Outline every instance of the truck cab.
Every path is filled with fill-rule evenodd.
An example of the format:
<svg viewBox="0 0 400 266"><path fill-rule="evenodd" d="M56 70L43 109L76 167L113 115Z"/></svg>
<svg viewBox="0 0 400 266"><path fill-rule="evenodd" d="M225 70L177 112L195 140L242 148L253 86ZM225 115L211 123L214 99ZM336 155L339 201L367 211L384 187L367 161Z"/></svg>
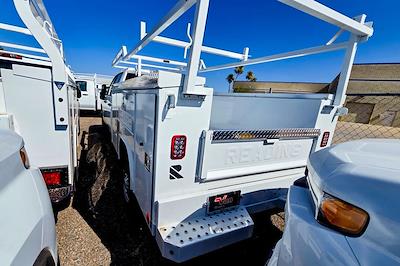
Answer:
<svg viewBox="0 0 400 266"><path fill-rule="evenodd" d="M99 95L99 99L101 103L101 110L102 120L103 124L107 126L109 130L110 128L111 130L112 106L112 92L118 85L118 84L122 83L127 80L137 77L137 75L135 69L126 68L123 72L121 72L114 76L109 86L103 85Z"/></svg>
<svg viewBox="0 0 400 266"><path fill-rule="evenodd" d="M101 101L99 97L101 88L105 85L106 86L110 86L111 80L112 82L112 77L110 76L94 74L75 73L76 79L76 83L81 92L81 97L79 100L80 106L80 110L91 111L96 112L101 110Z"/></svg>

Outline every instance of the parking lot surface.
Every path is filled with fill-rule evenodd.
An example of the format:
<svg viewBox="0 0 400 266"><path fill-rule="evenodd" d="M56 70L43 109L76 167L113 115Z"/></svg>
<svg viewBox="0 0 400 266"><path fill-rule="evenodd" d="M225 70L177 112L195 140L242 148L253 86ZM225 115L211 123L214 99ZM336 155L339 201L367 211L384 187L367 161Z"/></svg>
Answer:
<svg viewBox="0 0 400 266"><path fill-rule="evenodd" d="M81 128L79 154L79 178L77 184L77 191L69 206L58 212L57 230L58 246L61 265L176 265L162 258L158 250L156 242L150 234L140 211L136 205L126 206L123 202L121 191L121 183L117 157L109 140L107 131L101 124L101 117L83 116L81 120ZM254 234L252 238L189 261L181 265L213 265L220 262L230 265L264 265L275 244L281 237L284 223L283 214L280 209L269 213L261 213L253 217L256 222Z"/></svg>

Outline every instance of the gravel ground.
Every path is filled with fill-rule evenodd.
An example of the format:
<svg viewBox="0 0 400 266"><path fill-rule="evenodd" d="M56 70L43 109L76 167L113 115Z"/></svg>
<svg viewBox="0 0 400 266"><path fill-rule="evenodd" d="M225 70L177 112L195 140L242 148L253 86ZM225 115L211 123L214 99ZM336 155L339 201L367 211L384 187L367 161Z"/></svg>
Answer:
<svg viewBox="0 0 400 266"><path fill-rule="evenodd" d="M57 231L59 255L61 265L173 265L175 264L162 258L155 242L150 234L140 211L136 205L126 206L123 202L120 189L121 180L116 155L107 137L107 132L101 125L101 118L84 116L81 119L81 146L79 150L80 159L79 178L77 185L77 192L68 207L58 213ZM249 239L192 260L182 265L201 265L214 264L219 261L235 265L240 264L263 265L270 254L276 242L281 237L284 224L283 213L276 211L274 212L257 214L253 218L256 224L253 237Z"/></svg>

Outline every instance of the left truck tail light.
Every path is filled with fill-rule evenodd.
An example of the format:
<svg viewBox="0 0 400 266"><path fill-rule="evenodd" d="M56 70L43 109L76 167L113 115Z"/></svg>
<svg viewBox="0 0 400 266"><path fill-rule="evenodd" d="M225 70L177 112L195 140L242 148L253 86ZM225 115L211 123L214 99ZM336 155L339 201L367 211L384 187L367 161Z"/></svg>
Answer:
<svg viewBox="0 0 400 266"><path fill-rule="evenodd" d="M187 139L186 136L182 135L174 135L171 142L171 151L170 158L173 160L183 159L185 156Z"/></svg>
<svg viewBox="0 0 400 266"><path fill-rule="evenodd" d="M63 180L66 176L66 169L41 169L42 175L45 182L47 186L57 186L62 184L63 182Z"/></svg>
<svg viewBox="0 0 400 266"><path fill-rule="evenodd" d="M24 58L20 55L8 53L0 52L0 56L14 59L21 59Z"/></svg>
<svg viewBox="0 0 400 266"><path fill-rule="evenodd" d="M23 164L26 169L29 169L30 167L29 159L26 151L24 147L20 149L20 157Z"/></svg>

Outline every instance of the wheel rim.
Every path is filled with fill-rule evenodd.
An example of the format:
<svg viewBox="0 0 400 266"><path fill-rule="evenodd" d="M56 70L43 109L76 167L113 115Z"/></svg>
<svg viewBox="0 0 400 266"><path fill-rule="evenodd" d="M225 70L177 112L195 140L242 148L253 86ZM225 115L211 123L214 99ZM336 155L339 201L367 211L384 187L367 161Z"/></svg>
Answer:
<svg viewBox="0 0 400 266"><path fill-rule="evenodd" d="M130 183L129 176L126 172L127 171L124 171L123 176L123 195L126 202L129 202L130 199L129 196Z"/></svg>

